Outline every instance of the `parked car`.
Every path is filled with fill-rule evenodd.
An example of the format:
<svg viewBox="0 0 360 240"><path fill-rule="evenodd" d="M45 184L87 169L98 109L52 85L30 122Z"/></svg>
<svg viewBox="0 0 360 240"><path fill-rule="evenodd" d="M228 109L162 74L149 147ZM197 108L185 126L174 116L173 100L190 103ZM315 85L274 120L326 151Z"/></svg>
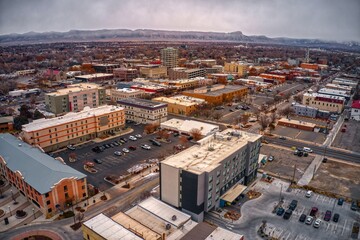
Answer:
<svg viewBox="0 0 360 240"><path fill-rule="evenodd" d="M137 139L137 138L133 136L129 136L129 139L133 141L136 141Z"/></svg>
<svg viewBox="0 0 360 240"><path fill-rule="evenodd" d="M297 206L298 202L297 200L292 200L292 201L289 206L290 211L291 210L295 210Z"/></svg>
<svg viewBox="0 0 360 240"><path fill-rule="evenodd" d="M111 145L107 144L102 145L106 148L110 148L110 146Z"/></svg>
<svg viewBox="0 0 360 240"><path fill-rule="evenodd" d="M314 152L313 151L311 148L305 147L304 146L303 151L310 153Z"/></svg>
<svg viewBox="0 0 360 240"><path fill-rule="evenodd" d="M120 145L115 141L114 140L113 145L118 146Z"/></svg>
<svg viewBox="0 0 360 240"><path fill-rule="evenodd" d="M146 144L142 144L141 147L142 148L148 150L152 149L151 148L150 146Z"/></svg>
<svg viewBox="0 0 360 240"><path fill-rule="evenodd" d="M157 146L161 146L161 143L155 140L155 139L151 139L148 141L152 142L153 145Z"/></svg>
<svg viewBox="0 0 360 240"><path fill-rule="evenodd" d="M92 148L92 151L98 153L102 152L102 151L99 146L95 146L97 147Z"/></svg>
<svg viewBox="0 0 360 240"><path fill-rule="evenodd" d="M314 228L319 228L321 224L321 220L320 219L316 219L313 225Z"/></svg>
<svg viewBox="0 0 360 240"><path fill-rule="evenodd" d="M310 214L310 216L315 216L318 211L318 208L316 207L312 207Z"/></svg>
<svg viewBox="0 0 360 240"><path fill-rule="evenodd" d="M286 140L286 137L282 136L280 136L279 139L284 140Z"/></svg>
<svg viewBox="0 0 360 240"><path fill-rule="evenodd" d="M310 225L312 224L314 218L312 216L308 216L306 219L305 224Z"/></svg>
<svg viewBox="0 0 360 240"><path fill-rule="evenodd" d="M300 218L299 219L300 222L305 222L307 216L305 214L301 214Z"/></svg>
<svg viewBox="0 0 360 240"><path fill-rule="evenodd" d="M94 162L98 164L101 164L102 162L102 160L98 159L94 158L96 159L93 159Z"/></svg>
<svg viewBox="0 0 360 240"><path fill-rule="evenodd" d="M230 112L234 112L234 110L233 109L229 109Z"/></svg>
<svg viewBox="0 0 360 240"><path fill-rule="evenodd" d="M336 222L340 221L339 220L340 215L337 213L335 213L333 217L333 221Z"/></svg>
<svg viewBox="0 0 360 240"><path fill-rule="evenodd" d="M138 138L142 138L142 135L138 134L136 134L135 137Z"/></svg>
<svg viewBox="0 0 360 240"><path fill-rule="evenodd" d="M137 149L135 146L131 146L127 149L134 151Z"/></svg>
<svg viewBox="0 0 360 240"><path fill-rule="evenodd" d="M312 190L311 192L310 190L306 192L305 197L310 198L312 195Z"/></svg>
<svg viewBox="0 0 360 240"><path fill-rule="evenodd" d="M71 144L66 146L68 147L67 148L70 150L76 150L75 146Z"/></svg>
<svg viewBox="0 0 360 240"><path fill-rule="evenodd" d="M344 201L344 199L343 198L339 198L338 201L337 205L338 204L339 205L343 205Z"/></svg>
<svg viewBox="0 0 360 240"><path fill-rule="evenodd" d="M302 157L305 153L301 151L299 151L297 155L298 157Z"/></svg>
<svg viewBox="0 0 360 240"><path fill-rule="evenodd" d="M177 132L176 131L173 135L174 137L178 137L180 134Z"/></svg>
<svg viewBox="0 0 360 240"><path fill-rule="evenodd" d="M327 210L325 214L324 219L326 221L330 221L332 214L333 213L329 210Z"/></svg>
<svg viewBox="0 0 360 240"><path fill-rule="evenodd" d="M121 150L125 153L129 153L130 151L126 148L124 148Z"/></svg>
<svg viewBox="0 0 360 240"><path fill-rule="evenodd" d="M290 218L292 214L292 210L290 209L289 209L285 211L283 218L285 219L289 219Z"/></svg>
<svg viewBox="0 0 360 240"><path fill-rule="evenodd" d="M285 209L281 207L277 209L276 213L278 216L282 216L284 214L285 210Z"/></svg>
<svg viewBox="0 0 360 240"><path fill-rule="evenodd" d="M274 156L270 155L267 160L270 162L272 162L274 160Z"/></svg>
<svg viewBox="0 0 360 240"><path fill-rule="evenodd" d="M351 210L357 211L358 209L357 202L356 201L352 201L351 206Z"/></svg>
<svg viewBox="0 0 360 240"><path fill-rule="evenodd" d="M118 151L116 151L115 150L114 155L118 156L122 156L122 152Z"/></svg>
<svg viewBox="0 0 360 240"><path fill-rule="evenodd" d="M125 138L120 138L120 141L123 141L125 144L128 140Z"/></svg>
<svg viewBox="0 0 360 240"><path fill-rule="evenodd" d="M113 147L112 148L116 146L112 143L108 144L111 146L109 147Z"/></svg>

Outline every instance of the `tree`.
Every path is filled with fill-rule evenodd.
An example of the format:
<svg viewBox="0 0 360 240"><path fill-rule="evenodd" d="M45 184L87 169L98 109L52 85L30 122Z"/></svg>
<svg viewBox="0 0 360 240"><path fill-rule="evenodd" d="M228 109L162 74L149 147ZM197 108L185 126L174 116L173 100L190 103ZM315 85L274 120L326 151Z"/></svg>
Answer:
<svg viewBox="0 0 360 240"><path fill-rule="evenodd" d="M246 114L242 114L240 117L240 122L244 125L246 125L248 123L250 116L251 115Z"/></svg>
<svg viewBox="0 0 360 240"><path fill-rule="evenodd" d="M253 111L253 113L257 120L259 120L260 115L260 111L258 109L254 108Z"/></svg>
<svg viewBox="0 0 360 240"><path fill-rule="evenodd" d="M161 138L163 139L167 139L169 134L168 133L166 130L161 130L159 131L158 131L157 135Z"/></svg>
<svg viewBox="0 0 360 240"><path fill-rule="evenodd" d="M22 116L26 118L32 118L32 113L28 110L31 108L27 105L23 104L24 105L21 105L19 112L20 110L20 116Z"/></svg>
<svg viewBox="0 0 360 240"><path fill-rule="evenodd" d="M275 124L274 123L270 123L272 124L269 124L268 128L269 126L269 132L271 135L271 130L272 132L275 128Z"/></svg>
<svg viewBox="0 0 360 240"><path fill-rule="evenodd" d="M288 118L290 117L288 116L295 113L293 108L289 106L285 108L278 111L278 114L284 116L286 116Z"/></svg>
<svg viewBox="0 0 360 240"><path fill-rule="evenodd" d="M202 137L201 130L196 128L194 128L190 130L190 135L192 136L195 141L197 141L201 139Z"/></svg>
<svg viewBox="0 0 360 240"><path fill-rule="evenodd" d="M45 117L41 112L36 109L34 112L33 117L34 120L42 118L46 118Z"/></svg>
<svg viewBox="0 0 360 240"><path fill-rule="evenodd" d="M22 129L22 125L27 124L29 123L28 118L24 116L20 116L22 115L15 117L14 120L14 127L15 129L20 131Z"/></svg>
<svg viewBox="0 0 360 240"><path fill-rule="evenodd" d="M222 116L222 114L218 112L215 112L212 116L215 121L218 121Z"/></svg>
<svg viewBox="0 0 360 240"><path fill-rule="evenodd" d="M183 136L180 136L179 140L181 144L186 146L188 142L188 140L186 136L182 135Z"/></svg>
<svg viewBox="0 0 360 240"><path fill-rule="evenodd" d="M276 112L272 112L269 116L269 122L271 123L275 123L277 117Z"/></svg>
<svg viewBox="0 0 360 240"><path fill-rule="evenodd" d="M266 115L264 114L262 115L261 115L259 119L259 123L261 127L262 130L264 130L268 127L269 123L269 121Z"/></svg>
<svg viewBox="0 0 360 240"><path fill-rule="evenodd" d="M202 114L203 114L204 117L209 118L211 116L211 112L208 110L204 110Z"/></svg>
<svg viewBox="0 0 360 240"><path fill-rule="evenodd" d="M302 103L303 97L303 95L296 95L293 97L294 101L301 103Z"/></svg>
<svg viewBox="0 0 360 240"><path fill-rule="evenodd" d="M154 124L147 124L144 128L145 133L149 134L154 132L156 129Z"/></svg>

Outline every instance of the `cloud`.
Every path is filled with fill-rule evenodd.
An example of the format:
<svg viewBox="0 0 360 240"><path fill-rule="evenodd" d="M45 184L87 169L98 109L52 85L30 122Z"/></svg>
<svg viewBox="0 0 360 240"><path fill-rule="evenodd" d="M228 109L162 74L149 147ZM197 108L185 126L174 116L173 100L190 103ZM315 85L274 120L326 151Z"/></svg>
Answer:
<svg viewBox="0 0 360 240"><path fill-rule="evenodd" d="M220 1L214 0L184 0L180 1L170 0L106 0L102 1L94 0L79 0L75 1L67 0L58 1L36 0L29 1L13 0L0 0L0 34L21 33L32 31L42 32L47 31L67 31L73 29L115 29L120 28L139 29L143 28L150 29L175 30L216 31L226 32L240 31L248 35L266 35L272 37L316 38L331 40L351 40L360 41L360 0L305 0L301 1L295 0L227 0Z"/></svg>

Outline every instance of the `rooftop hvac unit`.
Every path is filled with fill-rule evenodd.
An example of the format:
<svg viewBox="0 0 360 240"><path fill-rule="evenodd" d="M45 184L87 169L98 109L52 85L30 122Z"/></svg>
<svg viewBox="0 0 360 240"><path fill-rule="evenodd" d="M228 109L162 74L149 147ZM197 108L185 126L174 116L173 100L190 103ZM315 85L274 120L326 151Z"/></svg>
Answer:
<svg viewBox="0 0 360 240"><path fill-rule="evenodd" d="M173 220L171 221L176 221L177 220L177 216L175 215L173 215L171 219Z"/></svg>
<svg viewBox="0 0 360 240"><path fill-rule="evenodd" d="M168 223L166 223L166 227L165 225L166 230L170 230L171 229L171 225Z"/></svg>

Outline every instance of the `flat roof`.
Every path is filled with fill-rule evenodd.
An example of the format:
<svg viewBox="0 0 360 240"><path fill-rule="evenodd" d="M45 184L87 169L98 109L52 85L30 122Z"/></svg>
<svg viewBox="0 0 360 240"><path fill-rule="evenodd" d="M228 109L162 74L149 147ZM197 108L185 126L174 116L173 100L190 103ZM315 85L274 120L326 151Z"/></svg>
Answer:
<svg viewBox="0 0 360 240"><path fill-rule="evenodd" d="M212 135L208 136L197 142L197 144L177 154L170 156L160 163L178 168L185 169L199 175L204 172L209 172L218 167L222 160L248 144L248 142L254 142L261 138L261 135L238 130L227 129L220 133L218 132Z"/></svg>
<svg viewBox="0 0 360 240"><path fill-rule="evenodd" d="M218 227L204 240L216 240L220 239L233 240L239 240L243 239L243 235L241 235L223 228L219 227Z"/></svg>
<svg viewBox="0 0 360 240"><path fill-rule="evenodd" d="M108 77L113 76L113 74L103 73L96 73L94 74L83 75L75 76L75 78L77 78L88 79L100 77Z"/></svg>
<svg viewBox="0 0 360 240"><path fill-rule="evenodd" d="M125 88L118 88L116 89L111 89L114 90L117 92L130 93L140 92L144 92L144 91L139 89Z"/></svg>
<svg viewBox="0 0 360 240"><path fill-rule="evenodd" d="M214 124L211 124L193 120L185 120L174 118L171 119L161 123L161 127L166 128L170 128L177 131L183 132L190 133L192 129L196 129L200 130L201 134L204 136L206 136L211 133L217 131L219 131L219 126Z"/></svg>
<svg viewBox="0 0 360 240"><path fill-rule="evenodd" d="M308 122L306 122L298 120L283 118L282 118L278 121L281 122L292 124L299 125L307 126L312 127L314 127L312 128L316 127L316 124Z"/></svg>
<svg viewBox="0 0 360 240"><path fill-rule="evenodd" d="M344 90L340 90L325 88L323 88L319 90L318 93L323 94L332 94L340 96L350 97L350 94L346 93L348 92Z"/></svg>
<svg viewBox="0 0 360 240"><path fill-rule="evenodd" d="M28 124L26 124L22 126L22 130L28 132L40 130L46 128L57 126L63 124L88 118L94 116L98 116L106 114L117 111L120 111L124 109L124 108L116 106L107 105L103 105L96 108L85 107L83 111L77 112L70 112L62 116L54 118L49 119L45 119L45 118L35 120L32 122Z"/></svg>
<svg viewBox="0 0 360 240"><path fill-rule="evenodd" d="M13 122L14 118L13 116L6 116L4 117L0 117L0 124L5 123Z"/></svg>
<svg viewBox="0 0 360 240"><path fill-rule="evenodd" d="M203 99L191 97L183 95L176 95L178 96L168 97L159 97L151 99L154 101L157 101L180 105L187 106L199 105L200 104L205 103L205 100Z"/></svg>
<svg viewBox="0 0 360 240"><path fill-rule="evenodd" d="M199 94L211 96L216 96L221 95L225 93L228 93L242 89L247 89L247 87L243 86L227 85L223 88L214 90L207 91L209 92L199 93ZM205 87L198 88L193 90L185 91L186 92L193 93L196 91L203 90L207 89L206 85ZM210 90L211 89L215 88L222 85L220 84L216 84L212 86L211 86Z"/></svg>
<svg viewBox="0 0 360 240"><path fill-rule="evenodd" d="M304 93L304 96L317 97L321 97L331 99L341 100L345 101L345 98L341 96L337 96L325 94L319 93Z"/></svg>
<svg viewBox="0 0 360 240"><path fill-rule="evenodd" d="M103 89L103 87L93 83L80 83L78 84L73 84L68 86L67 88L59 89L54 92L48 93L46 95L56 96L59 95L66 95L70 93L71 92L80 92L85 90L94 89Z"/></svg>
<svg viewBox="0 0 360 240"><path fill-rule="evenodd" d="M116 101L120 104L129 105L137 107L143 107L151 109L154 109L163 107L167 107L167 104L165 103L161 103L149 100L137 98L125 98L127 99L123 99Z"/></svg>
<svg viewBox="0 0 360 240"><path fill-rule="evenodd" d="M84 225L105 239L110 240L141 240L143 239L139 237L119 224L114 221L110 218L101 213L100 214L90 219L83 223L83 225Z"/></svg>
<svg viewBox="0 0 360 240"><path fill-rule="evenodd" d="M7 134L0 134L0 155L5 161L8 168L13 172L19 171L22 175L25 181L41 194L44 194L50 191L52 187L64 179L69 178L81 179L86 177L86 175L57 160L43 152L38 148L30 145L10 134L6 133Z"/></svg>
<svg viewBox="0 0 360 240"><path fill-rule="evenodd" d="M143 225L134 219L122 212L120 212L110 218L127 229L131 229L131 231L134 231L138 233L141 233L143 238L146 240L156 240L161 239L161 235L153 231L149 228Z"/></svg>
<svg viewBox="0 0 360 240"><path fill-rule="evenodd" d="M204 240L209 236L210 236L213 231L218 227L214 225L210 225L209 223L204 222L200 222L184 236L181 240L195 240L193 239L200 240ZM223 238L217 238L219 239L223 239ZM215 240L214 238L213 240ZM237 240L239 240L238 238Z"/></svg>
<svg viewBox="0 0 360 240"><path fill-rule="evenodd" d="M239 184L236 184L231 188L224 194L220 197L223 200L228 202L232 202L242 193L246 190L247 186Z"/></svg>

